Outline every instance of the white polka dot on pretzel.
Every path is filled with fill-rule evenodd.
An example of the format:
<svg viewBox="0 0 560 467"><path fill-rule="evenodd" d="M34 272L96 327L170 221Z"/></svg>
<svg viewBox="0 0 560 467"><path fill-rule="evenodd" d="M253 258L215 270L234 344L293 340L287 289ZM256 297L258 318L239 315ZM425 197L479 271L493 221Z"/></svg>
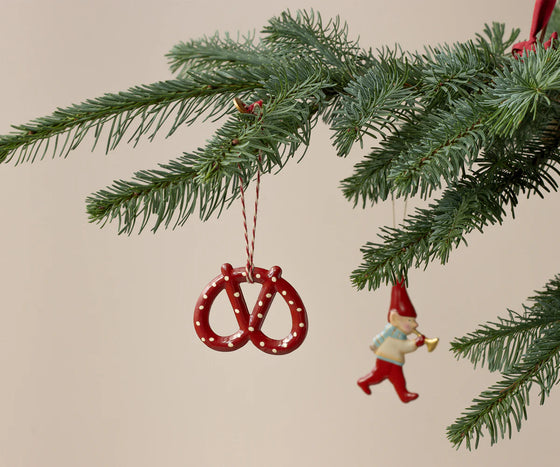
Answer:
<svg viewBox="0 0 560 467"><path fill-rule="evenodd" d="M258 318L262 318L263 316L263 314L262 313L258 313L257 316Z"/></svg>
<svg viewBox="0 0 560 467"><path fill-rule="evenodd" d="M224 279L225 281L229 281L230 277L229 279L229 276L225 276Z"/></svg>
<svg viewBox="0 0 560 467"><path fill-rule="evenodd" d="M250 326L249 328L248 326L248 330L251 332L255 331L254 330L254 327Z"/></svg>
<svg viewBox="0 0 560 467"><path fill-rule="evenodd" d="M200 307L199 305L199 310L203 310L204 308L204 307L202 304Z"/></svg>
<svg viewBox="0 0 560 467"><path fill-rule="evenodd" d="M200 326L201 322L200 324L200 321L196 321L195 325L196 323L196 326Z"/></svg>
<svg viewBox="0 0 560 467"><path fill-rule="evenodd" d="M272 352L276 354L277 353L277 349L273 348L275 349L272 349Z"/></svg>
<svg viewBox="0 0 560 467"><path fill-rule="evenodd" d="M230 348L234 346L235 345L231 342L229 342L228 344L228 348L229 346Z"/></svg>
<svg viewBox="0 0 560 467"><path fill-rule="evenodd" d="M271 298L272 296L272 294L271 293L267 293L266 296L266 298Z"/></svg>
<svg viewBox="0 0 560 467"><path fill-rule="evenodd" d="M289 305L293 305L295 303L291 300L287 303L289 303Z"/></svg>
<svg viewBox="0 0 560 467"><path fill-rule="evenodd" d="M265 345L265 342L263 341L262 341L258 344L262 347L266 346Z"/></svg>
<svg viewBox="0 0 560 467"><path fill-rule="evenodd" d="M295 309L297 310L295 311L301 312L302 310L303 309L299 307Z"/></svg>
<svg viewBox="0 0 560 467"><path fill-rule="evenodd" d="M262 278L261 277L261 275L257 273L255 277L258 279Z"/></svg>
<svg viewBox="0 0 560 467"><path fill-rule="evenodd" d="M305 327L305 324L304 323L300 323L299 325L301 328Z"/></svg>
<svg viewBox="0 0 560 467"><path fill-rule="evenodd" d="M259 306L263 306L263 302L261 301L259 301L258 304Z"/></svg>
<svg viewBox="0 0 560 467"><path fill-rule="evenodd" d="M236 298L240 296L240 293L239 292L235 292L234 294L234 298L235 296Z"/></svg>
<svg viewBox="0 0 560 467"><path fill-rule="evenodd" d="M282 295L285 296L287 295L287 291L283 290L285 291L282 291Z"/></svg>

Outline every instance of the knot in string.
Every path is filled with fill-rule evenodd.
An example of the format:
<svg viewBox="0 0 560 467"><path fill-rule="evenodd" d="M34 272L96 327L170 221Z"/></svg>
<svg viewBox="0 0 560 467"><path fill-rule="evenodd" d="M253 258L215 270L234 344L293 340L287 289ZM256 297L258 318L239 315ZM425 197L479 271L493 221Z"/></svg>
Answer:
<svg viewBox="0 0 560 467"><path fill-rule="evenodd" d="M556 0L536 0L535 4L529 40L520 42L512 46L512 53L516 58L522 56L525 51L536 51L537 35L540 31L541 33L540 41L542 44L545 35L549 20L556 4ZM548 40L543 43L544 48L547 49L552 46L553 41L557 40L558 36L557 32L553 32Z"/></svg>

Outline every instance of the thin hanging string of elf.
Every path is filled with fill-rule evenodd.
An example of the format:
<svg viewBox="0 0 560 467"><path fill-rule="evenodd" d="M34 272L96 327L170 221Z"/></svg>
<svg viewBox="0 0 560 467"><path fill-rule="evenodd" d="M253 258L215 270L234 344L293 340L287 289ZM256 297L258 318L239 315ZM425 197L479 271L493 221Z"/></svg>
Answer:
<svg viewBox="0 0 560 467"><path fill-rule="evenodd" d="M253 225L251 239L249 239L249 232L247 220L247 213L245 199L245 191L243 185L243 180L241 176L239 176L239 183L242 212L247 259L245 268L247 280L250 284L254 282L253 276L254 264L254 254L256 231L258 207L260 188L261 171L260 166L262 159L262 152L259 150L255 194ZM260 100L248 106L246 106L239 98L234 98L234 106L242 113L254 113L255 106L262 107L262 101Z"/></svg>
<svg viewBox="0 0 560 467"><path fill-rule="evenodd" d="M396 205L393 193L391 192L392 211L393 225L393 229L395 229L395 231L397 227L396 216ZM404 203L402 221L403 219L403 222L406 217L407 211L407 206L408 202L407 198L405 198ZM396 275L395 274L393 270L393 284L395 284L399 282ZM405 279L403 278L402 277L401 281Z"/></svg>
<svg viewBox="0 0 560 467"><path fill-rule="evenodd" d="M393 193L391 193L392 211L393 224L393 228L396 229L397 226L396 221L396 205ZM407 206L408 202L407 198L405 198L404 203L402 221L403 219L403 222L406 217L407 211Z"/></svg>

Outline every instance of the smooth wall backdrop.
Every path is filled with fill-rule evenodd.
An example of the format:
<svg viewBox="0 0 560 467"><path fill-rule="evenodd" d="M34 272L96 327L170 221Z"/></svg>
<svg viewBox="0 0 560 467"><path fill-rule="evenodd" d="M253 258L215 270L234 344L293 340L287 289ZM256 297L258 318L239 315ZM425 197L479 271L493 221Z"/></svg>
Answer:
<svg viewBox="0 0 560 467"><path fill-rule="evenodd" d="M216 126L202 123L179 131L171 138L132 146L124 144L109 154L85 144L66 158L0 166L0 452L0 467L286 466L398 465L433 466L491 466L552 465L557 456L557 426L560 396L556 389L542 408L536 394L522 431L491 449L485 441L476 453L453 449L445 439L445 430L472 398L498 377L455 360L448 351L450 340L520 305L558 271L558 194L521 202L515 219L470 237L468 247L457 249L448 265L411 271L409 292L418 312L422 332L441 339L439 348L429 355L421 348L404 366L410 388L421 396L408 406L401 403L388 383L377 386L367 398L354 382L374 364L368 343L385 323L390 291L386 286L374 292L353 290L347 277L361 261L359 248L392 219L390 203L357 210L344 200L338 186L362 154L359 149L346 159L337 158L326 126L316 127L309 152L299 164L294 160L278 176L263 176L255 261L261 267L280 265L307 305L310 321L308 339L299 350L285 357L268 356L249 345L234 353L214 353L198 341L192 327L193 306L203 286L218 273L222 263L245 264L240 205L205 223L194 218L181 228L118 237L115 224L102 229L87 222L85 196L141 169L149 169L202 145ZM528 33L534 3L530 0L470 1L301 1L77 0L0 0L0 134L17 124L87 98L171 77L164 54L177 42L215 33L259 30L268 18L286 9L315 8L326 18L340 14L364 48L400 43L404 49L419 50L425 45L467 40L494 19ZM273 308L270 327L280 329L289 325L283 307ZM215 323L225 331L235 325L224 304L223 312L216 311Z"/></svg>

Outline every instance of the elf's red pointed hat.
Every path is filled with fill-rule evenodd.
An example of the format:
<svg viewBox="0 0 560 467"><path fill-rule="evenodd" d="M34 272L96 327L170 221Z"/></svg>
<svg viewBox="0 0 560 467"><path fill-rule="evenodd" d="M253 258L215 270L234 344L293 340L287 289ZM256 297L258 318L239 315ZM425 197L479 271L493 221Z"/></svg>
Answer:
<svg viewBox="0 0 560 467"><path fill-rule="evenodd" d="M394 310L400 315L405 317L409 317L416 318L417 316L415 309L411 302L406 290L404 283L404 278L402 278L400 282L398 281L393 285L391 293L391 301L390 308L388 316L389 321L391 311Z"/></svg>

